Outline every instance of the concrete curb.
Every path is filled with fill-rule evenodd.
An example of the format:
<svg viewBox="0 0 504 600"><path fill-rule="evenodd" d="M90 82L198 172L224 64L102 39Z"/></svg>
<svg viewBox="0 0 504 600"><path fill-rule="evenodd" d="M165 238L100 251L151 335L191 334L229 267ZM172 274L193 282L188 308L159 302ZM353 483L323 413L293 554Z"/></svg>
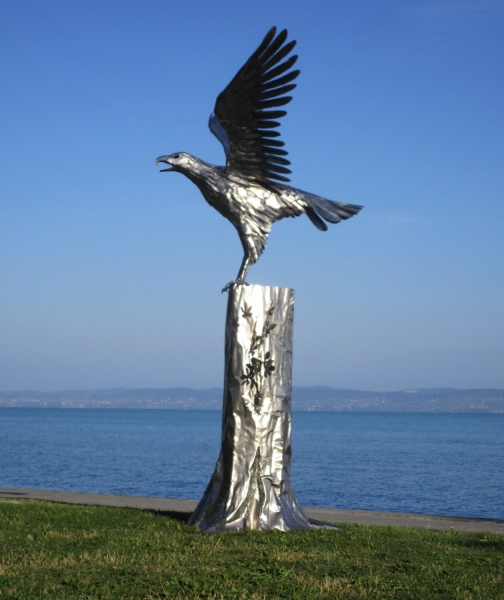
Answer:
<svg viewBox="0 0 504 600"><path fill-rule="evenodd" d="M436 530L456 530L464 532L485 532L504 535L504 520L481 519L400 513L303 507L309 518L321 521L337 523L390 526L421 528ZM0 488L0 497L15 500L28 499L75 504L133 508L147 510L178 512L192 512L199 501L194 500L148 497L41 490L9 488Z"/></svg>

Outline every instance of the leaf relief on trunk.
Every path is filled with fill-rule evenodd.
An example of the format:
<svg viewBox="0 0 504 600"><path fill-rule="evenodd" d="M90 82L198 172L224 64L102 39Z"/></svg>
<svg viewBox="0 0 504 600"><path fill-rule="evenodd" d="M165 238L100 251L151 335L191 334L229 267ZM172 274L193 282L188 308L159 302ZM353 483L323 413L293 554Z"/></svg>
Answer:
<svg viewBox="0 0 504 600"><path fill-rule="evenodd" d="M272 302L266 314L266 318L260 333L257 332L257 324L253 317L251 307L245 303L241 309L243 318L247 321L253 332L251 340L251 344L248 353L249 357L249 361L246 365L246 371L241 377L242 385L249 387L253 396L254 410L259 413L262 406L268 378L275 370L275 365L270 352L265 349L265 343L273 330L277 327L277 323L272 323L272 317L276 305Z"/></svg>

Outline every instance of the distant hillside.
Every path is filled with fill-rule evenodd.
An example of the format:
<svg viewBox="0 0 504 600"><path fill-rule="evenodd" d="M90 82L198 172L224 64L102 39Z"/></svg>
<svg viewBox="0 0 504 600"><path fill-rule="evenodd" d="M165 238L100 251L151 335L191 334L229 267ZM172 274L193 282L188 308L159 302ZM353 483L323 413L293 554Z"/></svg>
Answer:
<svg viewBox="0 0 504 600"><path fill-rule="evenodd" d="M326 387L298 387L293 389L293 408L299 410L354 411L383 412L445 412L454 413L459 412L472 413L476 412L497 413L504 413L504 390L498 389L481 389L465 390L450 388L428 388L390 392L379 392L352 390L345 390Z"/></svg>
<svg viewBox="0 0 504 600"><path fill-rule="evenodd" d="M504 413L504 390L494 389L463 390L451 388L406 390L393 392L379 392L339 389L321 386L293 387L292 410L305 411L429 412L468 413ZM118 388L102 390L65 391L53 392L22 391L16 392L0 392L0 407L80 408L174 409L193 410L213 410L222 408L222 388L196 389L182 388L136 389Z"/></svg>

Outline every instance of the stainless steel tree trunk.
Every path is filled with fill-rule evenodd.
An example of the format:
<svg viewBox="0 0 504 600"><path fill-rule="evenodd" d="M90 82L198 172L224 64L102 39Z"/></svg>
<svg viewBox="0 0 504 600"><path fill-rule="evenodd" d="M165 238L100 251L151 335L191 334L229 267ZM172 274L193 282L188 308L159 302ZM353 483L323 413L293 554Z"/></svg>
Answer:
<svg viewBox="0 0 504 600"><path fill-rule="evenodd" d="M226 324L224 397L221 452L213 475L202 499L189 521L190 525L198 526L203 534L237 530L305 529L310 527L310 522L299 505L291 483L291 383L294 293L292 289L251 285L242 285L229 290Z"/></svg>

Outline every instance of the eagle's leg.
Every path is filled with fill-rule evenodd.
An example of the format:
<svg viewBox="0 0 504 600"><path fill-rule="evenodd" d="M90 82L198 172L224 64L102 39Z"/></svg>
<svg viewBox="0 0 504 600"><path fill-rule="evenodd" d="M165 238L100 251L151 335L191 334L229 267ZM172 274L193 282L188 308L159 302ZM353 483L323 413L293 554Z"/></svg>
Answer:
<svg viewBox="0 0 504 600"><path fill-rule="evenodd" d="M249 285L245 280L249 269L253 262L250 257L246 252L245 254L236 280L230 282L222 289L222 293L227 292L234 286L243 285Z"/></svg>

